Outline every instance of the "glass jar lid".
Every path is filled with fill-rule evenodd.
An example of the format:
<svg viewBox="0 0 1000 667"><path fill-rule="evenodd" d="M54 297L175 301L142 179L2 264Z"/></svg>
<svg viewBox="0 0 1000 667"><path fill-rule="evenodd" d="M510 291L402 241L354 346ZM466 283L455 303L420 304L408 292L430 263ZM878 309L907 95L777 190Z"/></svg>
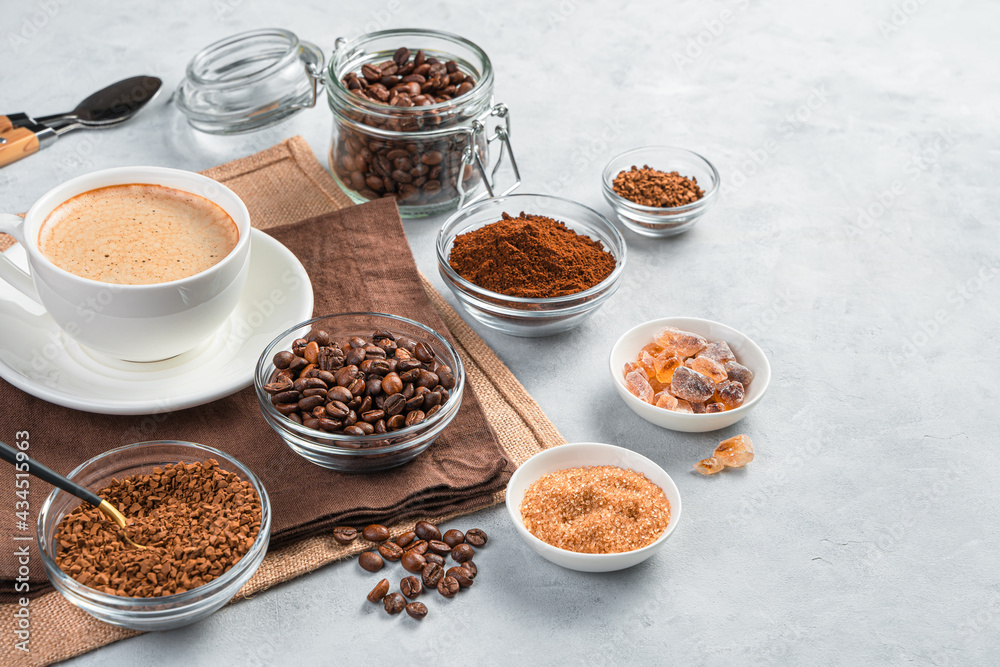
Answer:
<svg viewBox="0 0 1000 667"><path fill-rule="evenodd" d="M188 64L185 77L175 93L173 100L194 128L212 134L233 134L259 130L282 121L301 110L315 106L324 67L324 57L321 50L313 44L301 41L294 33L281 29L260 29L237 34L214 43L199 51Z"/></svg>

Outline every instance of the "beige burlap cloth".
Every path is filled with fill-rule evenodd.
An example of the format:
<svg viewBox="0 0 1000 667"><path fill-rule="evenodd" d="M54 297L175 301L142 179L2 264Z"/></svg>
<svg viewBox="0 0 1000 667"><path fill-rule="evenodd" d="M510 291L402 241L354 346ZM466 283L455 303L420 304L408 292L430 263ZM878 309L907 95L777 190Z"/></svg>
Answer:
<svg viewBox="0 0 1000 667"><path fill-rule="evenodd" d="M302 220L352 205L315 157L309 145L298 136L264 151L208 170L203 173L229 186L245 201L257 226L267 228ZM509 458L518 466L539 450L563 443L564 439L512 373L423 277L423 289L451 332L466 368L467 378ZM26 653L15 648L16 604L0 605L0 662L4 665L47 665L139 633L100 622L66 601L59 593L52 592L30 600L30 650ZM303 539L269 552L262 565L233 601L244 599L332 562L361 552L364 544L341 546L325 535ZM414 524L412 518L390 527L395 536ZM459 514L425 517L436 522L445 521ZM10 238L0 235L0 251L10 245ZM494 495L494 503L503 501L503 492Z"/></svg>

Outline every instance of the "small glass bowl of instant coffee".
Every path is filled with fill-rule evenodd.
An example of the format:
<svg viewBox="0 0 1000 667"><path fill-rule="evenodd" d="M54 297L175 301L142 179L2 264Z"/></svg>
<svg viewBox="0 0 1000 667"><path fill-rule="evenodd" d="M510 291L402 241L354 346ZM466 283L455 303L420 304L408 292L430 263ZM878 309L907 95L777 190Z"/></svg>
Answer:
<svg viewBox="0 0 1000 667"><path fill-rule="evenodd" d="M59 530L62 522L81 506L81 500L58 489L51 492L40 509L37 527L37 538L46 575L55 588L70 602L101 621L141 631L169 630L202 620L232 600L260 566L268 549L271 521L271 509L267 494L261 482L246 466L222 451L202 445L188 442L161 440L133 444L110 450L83 463L66 477L93 491L99 491L127 479L167 472L174 466L214 461L206 464L226 475L234 483L252 488L260 504L260 524L255 537L243 555L225 571L213 577L201 572L207 582L181 592L153 597L130 597L107 593L82 583L61 568L58 562L65 546L60 543ZM167 575L159 564L151 573L162 585ZM96 586L109 583L102 577L112 573L95 572L93 581ZM136 511L122 507L127 518L135 519ZM160 552L151 562L164 562L167 556ZM146 540L137 537L137 543L145 545ZM167 484L159 484L158 489L165 489ZM158 549L150 543L148 548Z"/></svg>
<svg viewBox="0 0 1000 667"><path fill-rule="evenodd" d="M602 192L620 221L633 232L647 237L668 237L687 231L708 211L717 199L721 182L718 171L708 160L696 153L682 148L654 146L630 150L615 157L608 163L602 175Z"/></svg>
<svg viewBox="0 0 1000 667"><path fill-rule="evenodd" d="M626 258L626 242L613 224L593 209L572 201L547 195L523 194L488 199L461 210L446 220L437 238L436 248L440 275L468 313L484 324L505 334L526 337L547 336L573 329L592 315L618 288L623 275Z"/></svg>
<svg viewBox="0 0 1000 667"><path fill-rule="evenodd" d="M365 473L394 467L410 461L431 446L459 412L465 381L465 370L457 351L445 338L427 326L406 318L382 313L360 312L315 318L292 327L276 338L261 355L255 374L255 389L264 419L295 452L316 465L340 471Z"/></svg>

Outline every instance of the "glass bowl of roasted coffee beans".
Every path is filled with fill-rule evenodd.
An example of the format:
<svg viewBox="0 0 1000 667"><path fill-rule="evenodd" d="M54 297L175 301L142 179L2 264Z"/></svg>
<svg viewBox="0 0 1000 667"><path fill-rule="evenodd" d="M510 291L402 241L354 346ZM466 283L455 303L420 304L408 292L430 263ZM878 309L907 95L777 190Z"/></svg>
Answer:
<svg viewBox="0 0 1000 667"><path fill-rule="evenodd" d="M626 242L613 224L593 209L572 201L547 195L523 194L488 199L461 210L448 219L439 233L436 247L440 275L464 308L480 322L503 333L527 337L547 336L572 329L592 315L619 287L626 260Z"/></svg>
<svg viewBox="0 0 1000 667"><path fill-rule="evenodd" d="M465 380L463 363L451 343L432 329L411 319L382 313L362 312L319 317L297 325L277 337L260 356L255 375L255 389L264 419L296 453L317 465L345 472L369 472L397 466L410 461L429 447L458 414Z"/></svg>
<svg viewBox="0 0 1000 667"><path fill-rule="evenodd" d="M654 146L631 150L617 156L608 163L602 175L602 192L620 221L629 229L641 235L652 237L665 237L681 233L693 227L716 201L720 186L720 176L716 169L707 159L691 151L674 147Z"/></svg>
<svg viewBox="0 0 1000 667"><path fill-rule="evenodd" d="M124 533L144 550L125 543L117 526L93 507L58 489L50 493L41 508L36 529L42 564L50 582L70 602L103 622L142 631L159 631L177 628L203 619L231 601L261 565L269 544L271 509L267 494L259 479L235 458L214 448L188 442L160 440L129 445L110 450L83 463L67 476L119 508L129 522Z"/></svg>

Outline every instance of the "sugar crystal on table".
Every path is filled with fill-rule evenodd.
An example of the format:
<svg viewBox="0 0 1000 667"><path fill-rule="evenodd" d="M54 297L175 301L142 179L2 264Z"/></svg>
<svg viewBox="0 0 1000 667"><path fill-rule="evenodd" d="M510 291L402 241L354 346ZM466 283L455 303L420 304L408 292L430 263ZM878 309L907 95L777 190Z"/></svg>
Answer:
<svg viewBox="0 0 1000 667"><path fill-rule="evenodd" d="M726 362L724 367L730 380L737 381L741 383L745 387L750 384L754 377L753 372L748 368L740 364L736 360Z"/></svg>
<svg viewBox="0 0 1000 667"><path fill-rule="evenodd" d="M727 380L728 376L723 366L711 358L698 356L700 357L690 358L685 361L684 365L706 376L715 383L719 383Z"/></svg>
<svg viewBox="0 0 1000 667"><path fill-rule="evenodd" d="M690 402L703 402L709 399L715 394L716 386L708 377L682 365L673 374L670 390L673 395Z"/></svg>
<svg viewBox="0 0 1000 667"><path fill-rule="evenodd" d="M726 467L743 467L754 459L754 450L752 442L748 436L741 434L725 440L719 443L714 452L714 457L723 463Z"/></svg>
<svg viewBox="0 0 1000 667"><path fill-rule="evenodd" d="M671 326L667 326L656 334L656 343L660 345L666 350L676 355L683 357L688 357L693 356L701 350L707 345L706 339L694 333L683 331Z"/></svg>
<svg viewBox="0 0 1000 667"><path fill-rule="evenodd" d="M649 382L640 370L635 370L625 375L626 387L631 393L647 403L652 403L654 394L653 390Z"/></svg>
<svg viewBox="0 0 1000 667"><path fill-rule="evenodd" d="M694 467L696 470L704 475L710 475L719 472L725 467L721 461L714 457L709 457L698 462Z"/></svg>
<svg viewBox="0 0 1000 667"><path fill-rule="evenodd" d="M745 390L743 386L740 382L732 381L727 381L719 385L717 393L720 402L724 404L729 409L733 409L743 404L745 397Z"/></svg>
<svg viewBox="0 0 1000 667"><path fill-rule="evenodd" d="M719 341L708 344L702 351L698 352L697 357L707 357L723 365L730 361L735 361L735 356L726 341Z"/></svg>

